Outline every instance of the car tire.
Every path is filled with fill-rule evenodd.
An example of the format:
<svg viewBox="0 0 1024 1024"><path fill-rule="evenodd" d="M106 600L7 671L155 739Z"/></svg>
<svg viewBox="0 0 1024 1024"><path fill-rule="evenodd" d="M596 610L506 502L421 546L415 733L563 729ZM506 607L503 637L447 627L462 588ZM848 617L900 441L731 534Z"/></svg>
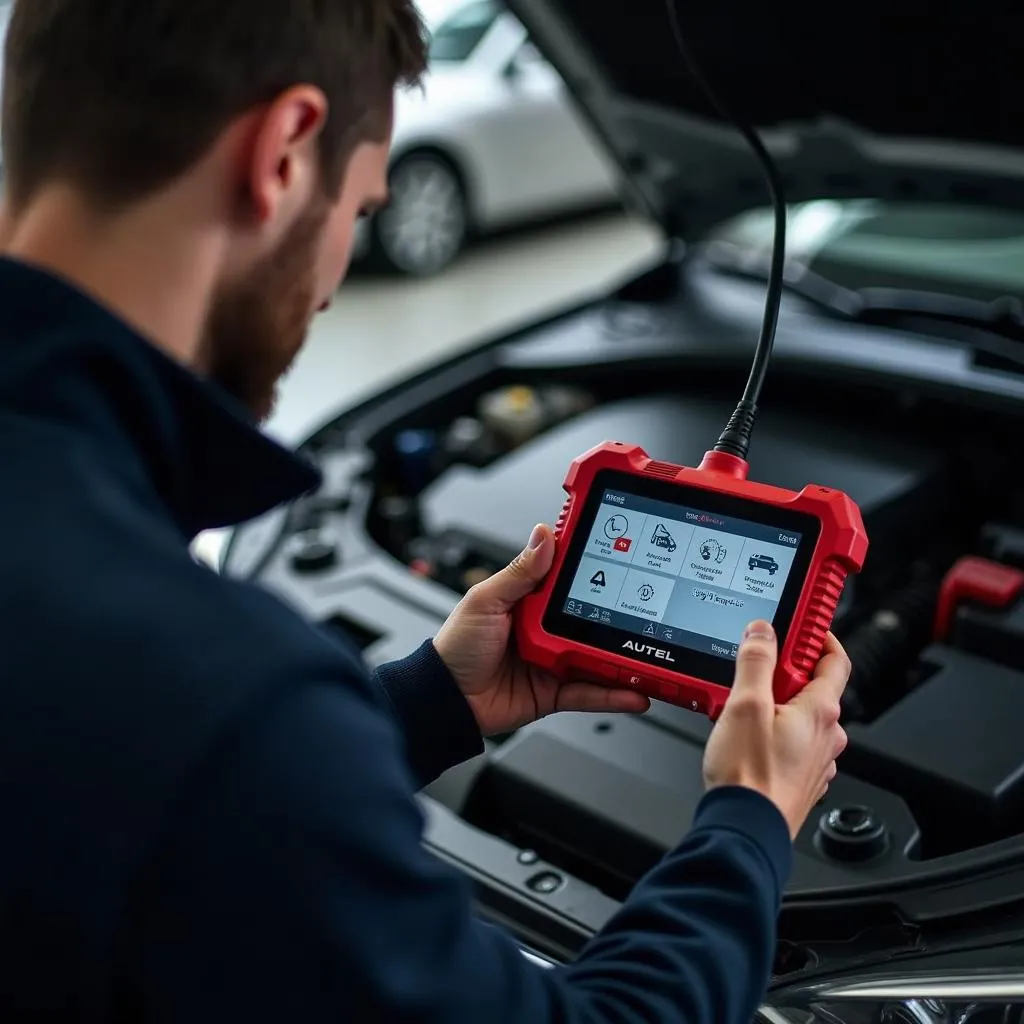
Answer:
<svg viewBox="0 0 1024 1024"><path fill-rule="evenodd" d="M368 261L374 268L413 277L427 277L440 272L455 260L464 246L468 232L468 207L465 188L453 163L433 151L407 154L393 166L389 175L389 203L373 218L371 245Z"/></svg>

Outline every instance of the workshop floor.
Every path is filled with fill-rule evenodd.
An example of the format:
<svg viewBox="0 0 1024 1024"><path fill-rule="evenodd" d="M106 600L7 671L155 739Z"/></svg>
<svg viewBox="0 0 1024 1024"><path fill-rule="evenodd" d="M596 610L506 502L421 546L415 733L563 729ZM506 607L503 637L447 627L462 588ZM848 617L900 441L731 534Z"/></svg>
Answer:
<svg viewBox="0 0 1024 1024"><path fill-rule="evenodd" d="M447 273L426 281L379 279L356 273L342 288L332 308L318 318L305 349L282 386L278 407L267 429L286 444L296 444L348 403L497 332L529 321L603 289L656 253L658 241L650 226L614 212L490 240L473 248ZM218 531L200 537L195 548L204 558L216 563L224 535Z"/></svg>

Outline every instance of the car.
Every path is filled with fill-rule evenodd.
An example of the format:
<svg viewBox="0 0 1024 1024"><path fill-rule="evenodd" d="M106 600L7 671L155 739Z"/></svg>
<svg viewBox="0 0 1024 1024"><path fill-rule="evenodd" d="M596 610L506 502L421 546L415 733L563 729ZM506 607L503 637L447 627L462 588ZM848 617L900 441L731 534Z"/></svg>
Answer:
<svg viewBox="0 0 1024 1024"><path fill-rule="evenodd" d="M469 237L547 218L604 207L618 201L618 174L588 124L577 114L561 76L532 44L519 20L497 0L463 0L427 10L431 34L429 68L422 85L397 95L387 208L359 225L354 252L356 262L370 268L421 277L437 274L456 259Z"/></svg>
<svg viewBox="0 0 1024 1024"><path fill-rule="evenodd" d="M772 981L758 1020L772 1024L990 1023L1024 1020L1024 742L1024 482L1017 469L1024 430L1024 360L1019 313L1024 295L1024 123L1013 103L1024 9L940 9L921 19L906 8L871 0L842 16L826 39L799 5L694 4L679 10L685 42L726 105L753 121L775 161L790 209L791 238L774 353L749 456L750 479L793 490L812 484L845 491L860 507L871 544L862 572L838 594L832 566L814 583L839 601L832 623L855 666L842 706L849 744L826 796L795 840L793 869L784 894ZM275 591L315 621L356 639L371 665L405 655L436 630L464 592L516 554L536 521L559 518L564 474L573 459L607 438L641 446L659 463L697 465L736 405L764 315L767 187L749 147L689 76L658 4L639 12L623 0L509 0L534 43L560 72L623 175L632 207L658 227L665 242L649 265L580 303L479 344L343 409L301 446L326 472L322 491L237 529L229 540L221 571ZM533 959L565 964L618 909L626 893L686 831L702 792L701 757L711 723L677 704L656 701L643 717L553 716L487 743L486 752L422 792L427 848L471 879L480 913L510 929ZM735 554L718 559L690 559L702 594L714 595ZM700 546L715 526L698 517L672 531Z"/></svg>
<svg viewBox="0 0 1024 1024"><path fill-rule="evenodd" d="M779 564L774 558L769 555L759 554L750 555L748 562L748 570L753 570L757 569L766 570L770 575L774 575L779 569Z"/></svg>

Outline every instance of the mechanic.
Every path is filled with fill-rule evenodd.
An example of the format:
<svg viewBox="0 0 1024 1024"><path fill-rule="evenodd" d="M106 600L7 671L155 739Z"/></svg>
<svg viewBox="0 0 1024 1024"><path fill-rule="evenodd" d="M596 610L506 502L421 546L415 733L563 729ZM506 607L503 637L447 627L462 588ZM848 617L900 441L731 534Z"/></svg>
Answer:
<svg viewBox="0 0 1024 1024"><path fill-rule="evenodd" d="M474 918L470 882L424 850L417 789L482 748L482 740L558 710L645 711L645 698L580 682L562 687L521 664L509 644L509 612L551 567L552 531L539 526L519 559L467 595L435 638L405 660L367 673L355 648L320 631L266 591L219 576L189 555L197 531L244 521L316 487L316 471L260 432L280 378L344 275L356 217L385 201L392 93L425 69L424 31L410 0L15 0L6 47L3 136L7 188L0 281L0 462L3 466L0 651L0 1010L7 1021L358 1021L403 1024L666 1022L747 1024L767 985L793 837L827 786L845 740L837 715L850 665L833 637L808 689L779 709L770 694L776 646L769 624L755 623L739 650L733 694L706 748L706 793L689 835L644 880L573 965L546 970L523 958L509 935Z"/></svg>

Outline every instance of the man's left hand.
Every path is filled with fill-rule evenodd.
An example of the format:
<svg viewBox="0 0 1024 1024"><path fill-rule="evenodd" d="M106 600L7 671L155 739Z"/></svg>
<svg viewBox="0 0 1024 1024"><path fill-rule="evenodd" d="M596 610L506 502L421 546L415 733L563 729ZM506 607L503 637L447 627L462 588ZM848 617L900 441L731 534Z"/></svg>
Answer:
<svg viewBox="0 0 1024 1024"><path fill-rule="evenodd" d="M561 682L552 675L523 661L516 651L512 631L512 613L515 605L537 587L550 569L554 554L554 536L549 526L537 526L526 549L501 571L471 589L457 606L434 639L434 645L470 705L484 736L506 733L555 711L578 711L642 713L649 708L649 700L638 692L582 681Z"/></svg>

